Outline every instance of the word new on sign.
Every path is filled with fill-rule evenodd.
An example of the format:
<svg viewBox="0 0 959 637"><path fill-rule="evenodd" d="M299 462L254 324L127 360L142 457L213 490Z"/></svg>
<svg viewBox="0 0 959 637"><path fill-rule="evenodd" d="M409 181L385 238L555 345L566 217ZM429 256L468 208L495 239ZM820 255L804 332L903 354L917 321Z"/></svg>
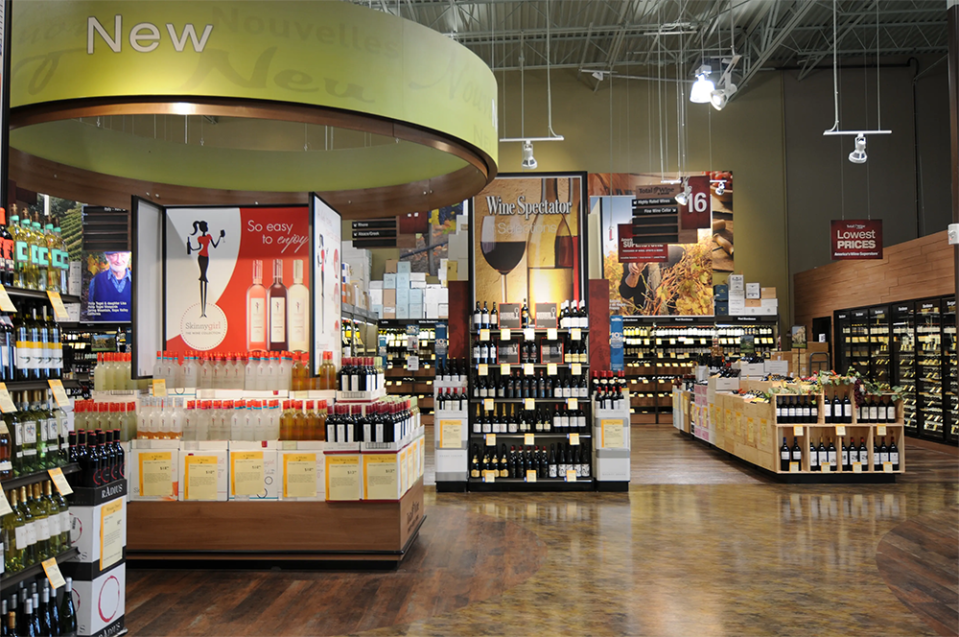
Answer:
<svg viewBox="0 0 959 637"><path fill-rule="evenodd" d="M831 248L832 260L856 260L883 259L882 220L832 220L831 225Z"/></svg>

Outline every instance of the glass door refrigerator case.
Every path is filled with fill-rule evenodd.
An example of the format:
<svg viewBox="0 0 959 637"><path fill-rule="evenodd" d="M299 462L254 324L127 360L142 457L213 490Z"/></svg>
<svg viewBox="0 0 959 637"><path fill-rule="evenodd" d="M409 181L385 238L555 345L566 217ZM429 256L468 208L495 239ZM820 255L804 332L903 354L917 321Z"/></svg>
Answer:
<svg viewBox="0 0 959 637"><path fill-rule="evenodd" d="M914 306L913 302L898 303L891 307L892 333L891 351L895 362L894 368L895 376L892 386L899 386L903 387L904 418L906 434L914 436L918 435L916 377L916 348Z"/></svg>
<svg viewBox="0 0 959 637"><path fill-rule="evenodd" d="M852 367L863 375L869 375L869 309L856 309L843 311L836 314L837 344L837 372L844 374Z"/></svg>
<svg viewBox="0 0 959 637"><path fill-rule="evenodd" d="M939 299L917 301L916 307L917 377L919 428L921 436L941 440L944 436L943 421L943 352L941 302Z"/></svg>
<svg viewBox="0 0 959 637"><path fill-rule="evenodd" d="M945 424L948 428L946 437L949 442L956 444L959 440L959 365L957 359L957 351L956 298L950 298L944 300L943 329L944 377L946 381L944 388L945 394L946 419Z"/></svg>
<svg viewBox="0 0 959 637"><path fill-rule="evenodd" d="M890 368L890 352L889 347L890 333L890 313L888 305L869 308L869 358L870 376L874 381L889 383L891 379Z"/></svg>

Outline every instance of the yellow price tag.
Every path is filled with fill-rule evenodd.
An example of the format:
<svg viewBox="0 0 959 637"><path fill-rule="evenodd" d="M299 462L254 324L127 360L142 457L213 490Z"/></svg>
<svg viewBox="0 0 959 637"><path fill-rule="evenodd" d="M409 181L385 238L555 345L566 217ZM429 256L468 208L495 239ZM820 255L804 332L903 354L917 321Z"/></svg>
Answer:
<svg viewBox="0 0 959 637"><path fill-rule="evenodd" d="M153 379L152 382L153 395L156 397L167 397L167 390L166 383L165 379Z"/></svg>
<svg viewBox="0 0 959 637"><path fill-rule="evenodd" d="M60 292L48 291L47 294L53 308L55 317L60 320L64 320L69 318L69 315L63 303Z"/></svg>
<svg viewBox="0 0 959 637"><path fill-rule="evenodd" d="M530 446L535 444L535 434L531 433L524 433L524 445Z"/></svg>
<svg viewBox="0 0 959 637"><path fill-rule="evenodd" d="M62 472L61 468L48 469L48 472L55 486L61 495L65 496L73 493L72 489Z"/></svg>
<svg viewBox="0 0 959 637"><path fill-rule="evenodd" d="M535 339L535 330L532 328L526 328L523 330L524 336L525 341L531 341Z"/></svg>
<svg viewBox="0 0 959 637"><path fill-rule="evenodd" d="M17 411L16 407L4 383L0 383L0 412L5 413L13 413Z"/></svg>
<svg viewBox="0 0 959 637"><path fill-rule="evenodd" d="M557 340L558 338L558 330L555 328L548 328L547 331L547 340Z"/></svg>
<svg viewBox="0 0 959 637"><path fill-rule="evenodd" d="M853 473L862 473L862 465L860 462L856 462L851 465L853 466L852 467Z"/></svg>
<svg viewBox="0 0 959 637"><path fill-rule="evenodd" d="M569 445L576 446L580 444L580 437L579 433L569 433Z"/></svg>
<svg viewBox="0 0 959 637"><path fill-rule="evenodd" d="M5 288L0 284L0 309L4 312L12 313L16 313L16 308L9 296Z"/></svg>
<svg viewBox="0 0 959 637"><path fill-rule="evenodd" d="M483 403L484 405L484 410L487 411L493 411L494 407L494 399L490 398L485 398Z"/></svg>
<svg viewBox="0 0 959 637"><path fill-rule="evenodd" d="M13 512L10 506L9 502L6 497L6 493L0 488L0 517L1 517Z"/></svg>
<svg viewBox="0 0 959 637"><path fill-rule="evenodd" d="M488 329L481 329L480 332L480 341L489 341L490 339L490 330Z"/></svg>
<svg viewBox="0 0 959 637"><path fill-rule="evenodd" d="M530 363L527 363L523 364L523 369L524 375L533 375L534 373L534 364Z"/></svg>
<svg viewBox="0 0 959 637"><path fill-rule="evenodd" d="M478 372L479 376L487 376L488 374L488 365L486 364L480 364L478 368Z"/></svg>
<svg viewBox="0 0 959 637"><path fill-rule="evenodd" d="M884 462L883 465L883 472L886 473L892 473L893 471L893 464L890 462Z"/></svg>
<svg viewBox="0 0 959 637"><path fill-rule="evenodd" d="M495 482L497 471L487 470L483 470L483 481L486 483L491 483Z"/></svg>
<svg viewBox="0 0 959 637"><path fill-rule="evenodd" d="M508 375L511 373L510 368L510 363L502 363L500 366L500 373L504 375Z"/></svg>
<svg viewBox="0 0 959 637"><path fill-rule="evenodd" d="M577 410L578 408L578 399L576 398L569 398L567 401L569 411L570 410Z"/></svg>
<svg viewBox="0 0 959 637"><path fill-rule="evenodd" d="M556 363L548 363L547 366L547 374L551 376L557 375L558 371Z"/></svg>
<svg viewBox="0 0 959 637"><path fill-rule="evenodd" d="M500 337L501 340L511 340L511 331L509 328L505 328L501 330Z"/></svg>
<svg viewBox="0 0 959 637"><path fill-rule="evenodd" d="M571 331L571 338L573 341L577 341L581 340L581 329L579 328L573 328Z"/></svg>
<svg viewBox="0 0 959 637"><path fill-rule="evenodd" d="M496 447L496 434L490 433L485 435L486 446L491 447Z"/></svg>
<svg viewBox="0 0 959 637"><path fill-rule="evenodd" d="M575 482L577 479L577 477L575 469L568 469L566 472L566 481L569 482Z"/></svg>
<svg viewBox="0 0 959 637"><path fill-rule="evenodd" d="M534 470L526 470L526 482L531 483L535 483L537 480L537 472Z"/></svg>
<svg viewBox="0 0 959 637"><path fill-rule="evenodd" d="M836 435L839 436L845 436L846 434L845 426L841 425L840 426L836 426Z"/></svg>
<svg viewBox="0 0 959 637"><path fill-rule="evenodd" d="M799 472L799 464L801 463L797 462L794 461L789 463L789 471L792 473Z"/></svg>
<svg viewBox="0 0 959 637"><path fill-rule="evenodd" d="M572 375L577 376L581 375L582 373L582 365L578 363L574 363L572 364L571 365L571 371Z"/></svg>
<svg viewBox="0 0 959 637"><path fill-rule="evenodd" d="M877 435L882 436L886 435L887 434L885 425L878 425L877 428Z"/></svg>
<svg viewBox="0 0 959 637"><path fill-rule="evenodd" d="M794 433L794 436L800 437L803 436L803 426L799 425L795 425L793 429Z"/></svg>
<svg viewBox="0 0 959 637"><path fill-rule="evenodd" d="M534 410L535 408L535 399L530 398L526 398L525 400L524 398L524 408L527 410Z"/></svg>
<svg viewBox="0 0 959 637"><path fill-rule="evenodd" d="M52 557L42 562L42 566L52 589L56 589L65 585L65 581L60 571L56 558Z"/></svg>
<svg viewBox="0 0 959 637"><path fill-rule="evenodd" d="M820 468L821 472L825 473L829 473L831 470L831 466L829 462L825 462L820 464Z"/></svg>
<svg viewBox="0 0 959 637"><path fill-rule="evenodd" d="M58 379L51 380L47 380L52 391L55 400L58 406L62 408L66 408L70 405L70 401L60 380Z"/></svg>

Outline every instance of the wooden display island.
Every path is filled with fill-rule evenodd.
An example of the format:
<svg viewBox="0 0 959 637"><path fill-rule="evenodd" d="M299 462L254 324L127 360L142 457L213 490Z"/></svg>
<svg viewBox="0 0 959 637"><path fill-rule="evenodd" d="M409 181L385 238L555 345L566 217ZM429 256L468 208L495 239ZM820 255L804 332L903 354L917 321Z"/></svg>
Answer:
<svg viewBox="0 0 959 637"><path fill-rule="evenodd" d="M137 502L129 502L127 555L129 560L226 560L344 562L362 562L368 566L396 567L405 557L416 538L424 520L424 485L422 476L399 501L311 502L294 501L264 502Z"/></svg>
<svg viewBox="0 0 959 637"><path fill-rule="evenodd" d="M816 402L818 409L818 421L814 423L794 424L777 422L775 405L771 403L749 402L742 396L724 391L717 386L717 382L730 379L710 379L708 386L697 386L694 392L674 390L675 408L680 415L674 426L684 432L741 460L758 467L787 482L894 482L896 475L906 471L903 408L901 401L896 404L897 421L888 423L859 423L856 408L852 410L852 422L844 424L824 422L824 394L809 387L810 395ZM869 460L851 471L843 468L840 449L841 439L849 438L865 442ZM810 443L818 444L820 440L836 443L838 467L825 469L812 467L810 463ZM896 442L899 455L899 467L877 466L873 444L880 439ZM780 447L784 436L790 449L796 441L801 449L801 461L783 470L780 461ZM738 383L743 390L768 391L775 382L742 380ZM838 393L841 398L847 395L855 405L852 386L843 385L827 389L828 398Z"/></svg>

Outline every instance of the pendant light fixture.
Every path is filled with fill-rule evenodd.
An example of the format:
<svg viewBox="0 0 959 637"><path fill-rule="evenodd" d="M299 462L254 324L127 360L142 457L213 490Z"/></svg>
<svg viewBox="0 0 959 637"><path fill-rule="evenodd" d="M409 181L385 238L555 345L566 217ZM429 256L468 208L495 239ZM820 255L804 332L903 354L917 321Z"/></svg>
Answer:
<svg viewBox="0 0 959 637"><path fill-rule="evenodd" d="M711 69L710 65L704 64L697 71L696 76L696 80L693 84L690 94L690 102L697 103L709 103L711 94L716 89L715 84L709 77L711 73Z"/></svg>
<svg viewBox="0 0 959 637"><path fill-rule="evenodd" d="M866 139L864 135L858 134L855 140L855 149L851 152L850 152L848 157L850 162L858 164L862 164L867 161L866 146Z"/></svg>

